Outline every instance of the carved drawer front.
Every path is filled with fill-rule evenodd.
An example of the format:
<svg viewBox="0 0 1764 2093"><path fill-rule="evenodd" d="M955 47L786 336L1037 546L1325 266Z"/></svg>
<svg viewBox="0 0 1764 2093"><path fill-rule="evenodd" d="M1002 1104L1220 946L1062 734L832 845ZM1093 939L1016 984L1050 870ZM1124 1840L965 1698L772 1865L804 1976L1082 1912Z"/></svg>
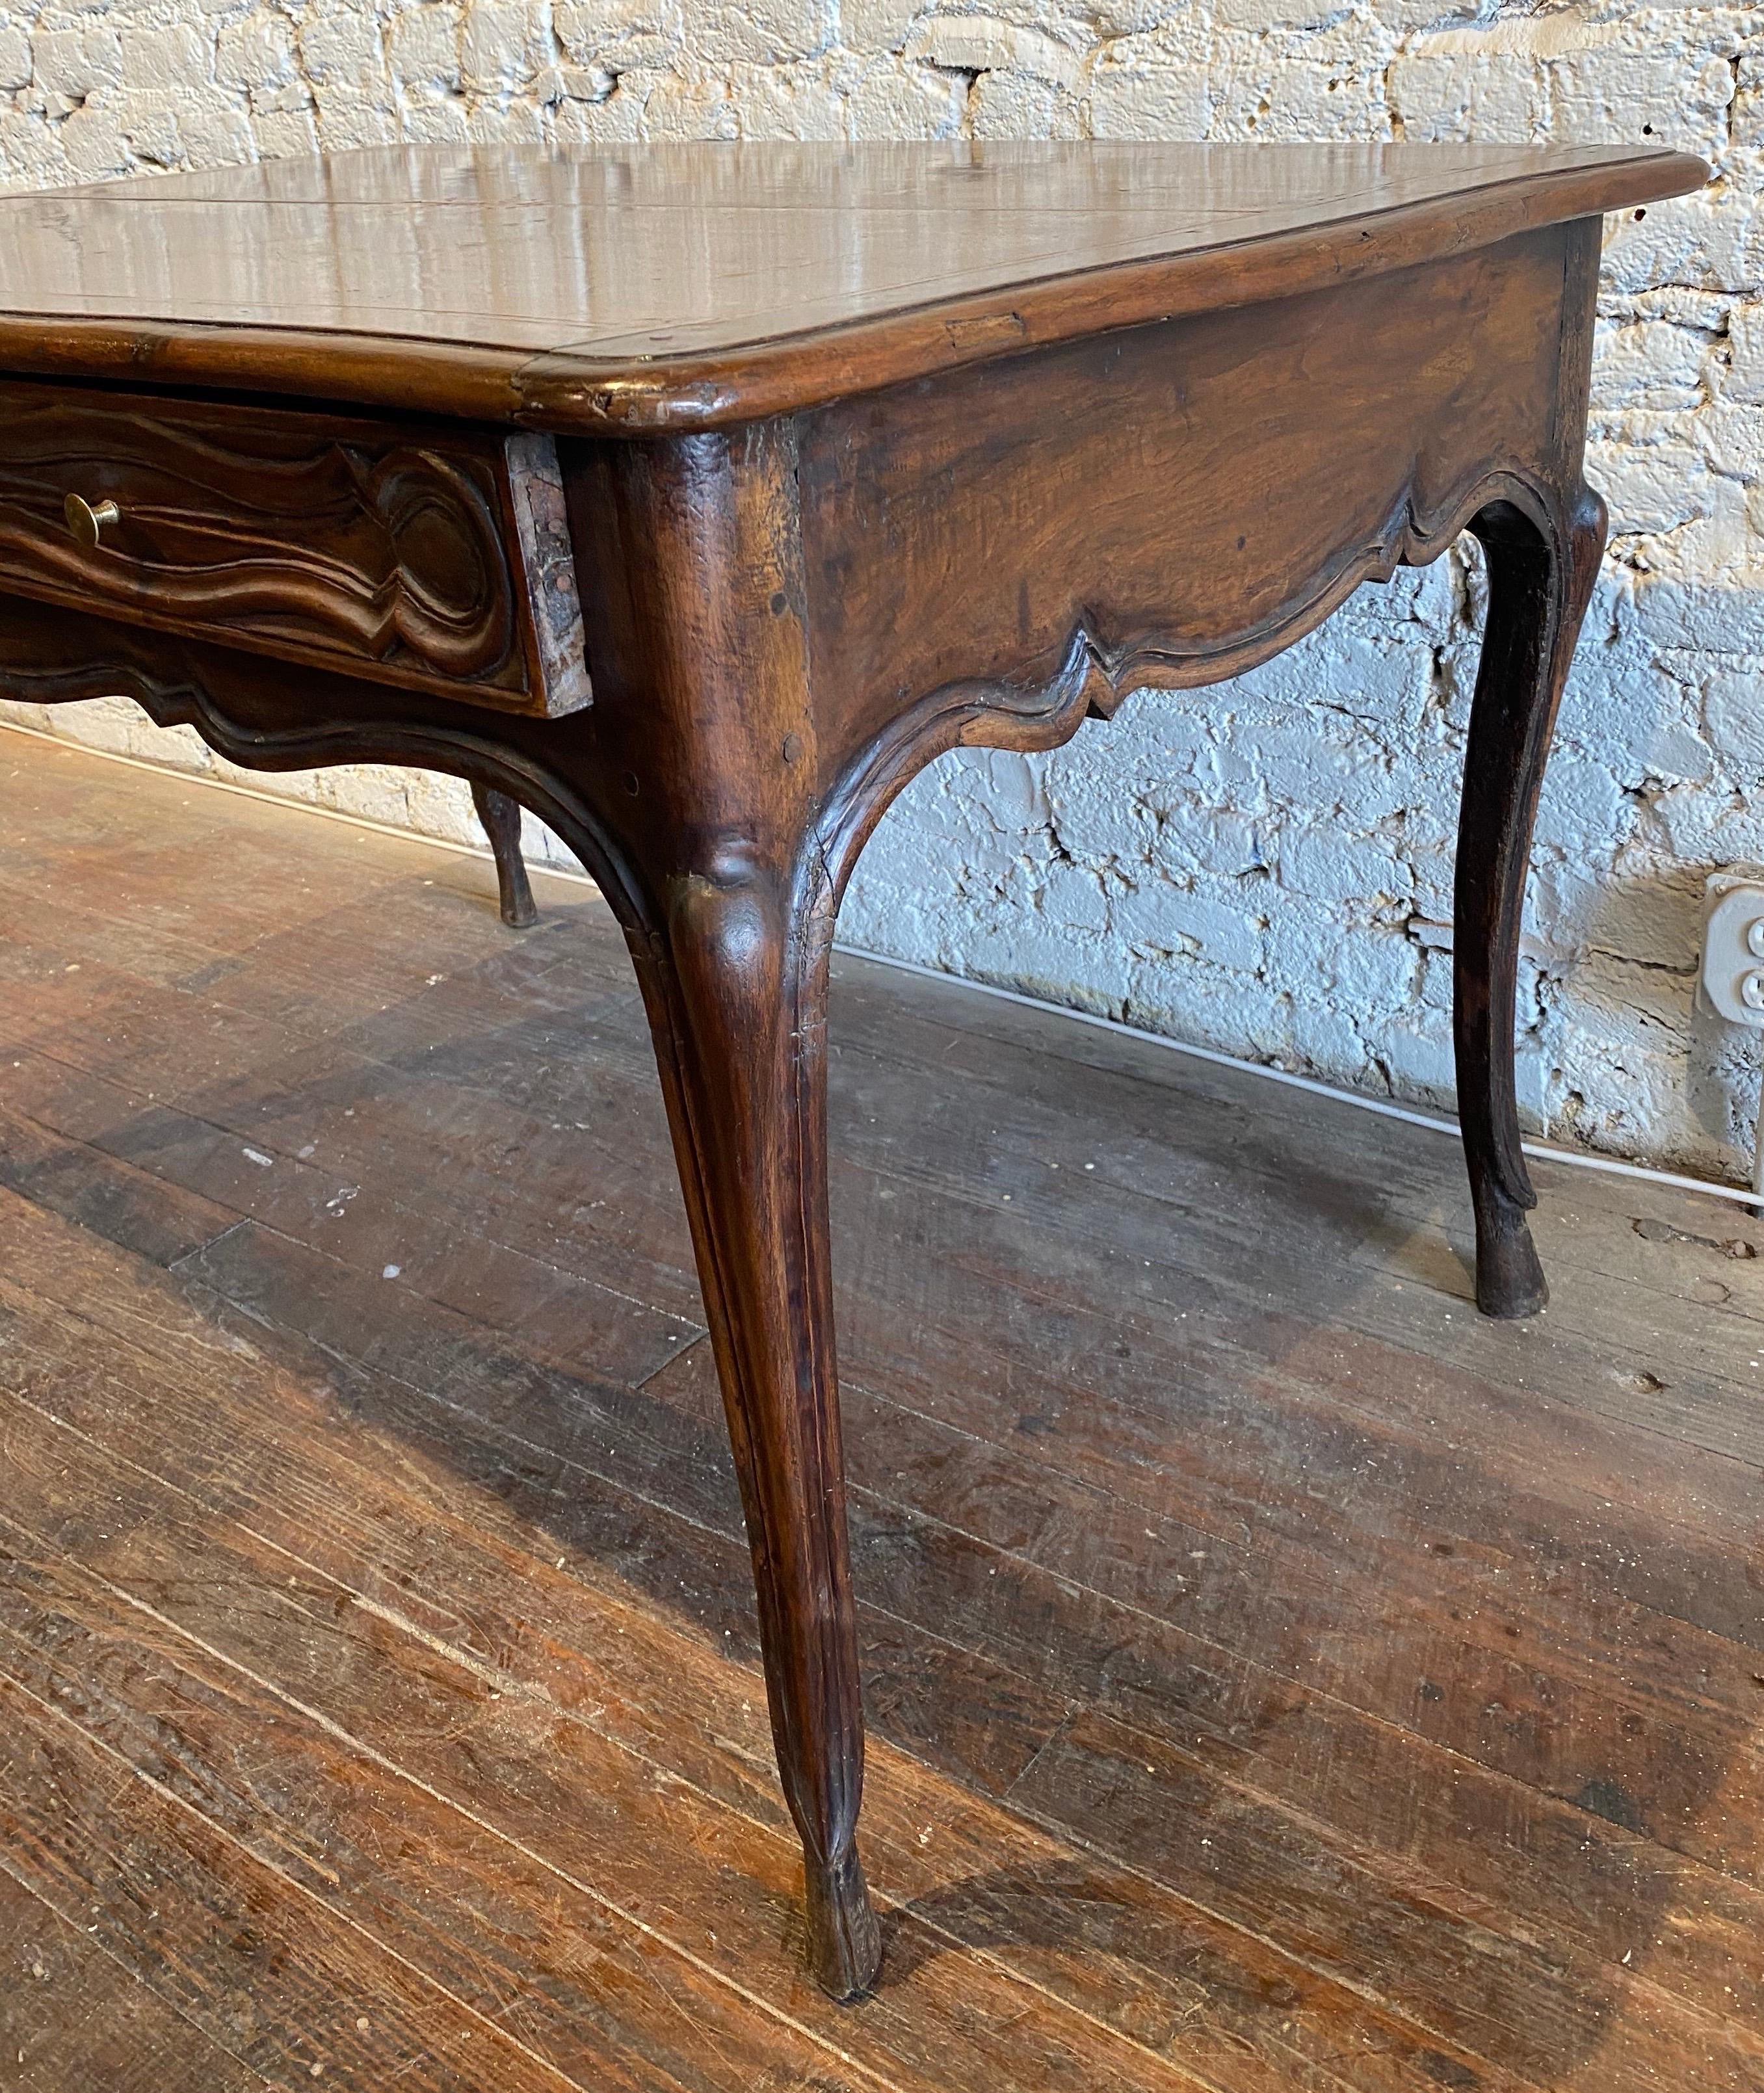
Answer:
<svg viewBox="0 0 1764 2093"><path fill-rule="evenodd" d="M555 449L548 436L394 422L0 381L0 589L506 710L553 716L580 708L591 698L576 583Z"/></svg>

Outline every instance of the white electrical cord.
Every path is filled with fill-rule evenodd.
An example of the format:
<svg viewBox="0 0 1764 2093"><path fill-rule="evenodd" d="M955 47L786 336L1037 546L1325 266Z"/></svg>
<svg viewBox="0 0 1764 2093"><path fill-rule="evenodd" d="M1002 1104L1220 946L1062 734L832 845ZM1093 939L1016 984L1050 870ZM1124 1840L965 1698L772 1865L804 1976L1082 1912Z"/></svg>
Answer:
<svg viewBox="0 0 1764 2093"><path fill-rule="evenodd" d="M1355 1093L1317 1080L1130 1026L1100 1016L1041 1000L1015 991L857 947L841 946L837 948L873 962L1090 1026L1221 1067L1229 1068L1458 1139L1462 1138L1457 1121ZM1652 1184L1705 1194L1764 1207L1764 1185L1748 1190L1580 1151L1566 1150L1539 1142L1524 1141L1520 1145L1528 1155L1589 1171L1636 1178Z"/></svg>

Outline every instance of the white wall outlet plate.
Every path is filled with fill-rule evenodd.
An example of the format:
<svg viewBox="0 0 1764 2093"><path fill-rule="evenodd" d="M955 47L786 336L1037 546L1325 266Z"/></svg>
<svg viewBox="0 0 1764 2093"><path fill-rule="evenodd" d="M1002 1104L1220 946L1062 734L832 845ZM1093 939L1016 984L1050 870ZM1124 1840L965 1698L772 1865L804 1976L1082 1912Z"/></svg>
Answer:
<svg viewBox="0 0 1764 2093"><path fill-rule="evenodd" d="M1764 1029L1764 881L1728 873L1710 875L1705 886L1705 911L1698 994L1702 1006L1729 1022Z"/></svg>

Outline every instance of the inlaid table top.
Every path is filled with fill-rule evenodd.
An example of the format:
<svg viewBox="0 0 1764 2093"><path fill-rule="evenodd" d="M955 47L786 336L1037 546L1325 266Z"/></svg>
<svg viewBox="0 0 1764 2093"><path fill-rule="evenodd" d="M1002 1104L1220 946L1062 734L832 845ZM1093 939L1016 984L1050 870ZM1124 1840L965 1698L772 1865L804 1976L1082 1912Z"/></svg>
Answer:
<svg viewBox="0 0 1764 2093"><path fill-rule="evenodd" d="M837 392L1093 331L1293 292L1677 192L1701 180L1701 164L1683 154L1601 146L1102 145L696 144L544 153L514 146L385 150L0 199L0 352L14 366L300 390L550 426L700 426L806 405ZM46 344L34 318L66 323Z"/></svg>
<svg viewBox="0 0 1764 2093"><path fill-rule="evenodd" d="M625 929L652 1032L750 1535L774 1743L803 1856L809 1959L827 1991L851 2000L877 1978L882 1941L857 1852L864 1732L836 1377L826 1172L826 999L834 926L846 879L889 802L933 758L960 744L1051 750L1145 685L1211 685L1292 644L1359 587L1476 535L1488 561L1484 650L1467 730L1454 908L1454 1039L1481 1309L1518 1318L1544 1304L1513 1077L1516 968L1531 833L1556 711L1605 543L1605 505L1583 476L1602 215L1697 187L1707 171L1684 154L1605 149L1131 145L401 150L0 200L0 696L41 704L124 692L247 765L403 761L469 778L498 852L509 921L531 918L518 876L520 807L538 812L592 869Z"/></svg>

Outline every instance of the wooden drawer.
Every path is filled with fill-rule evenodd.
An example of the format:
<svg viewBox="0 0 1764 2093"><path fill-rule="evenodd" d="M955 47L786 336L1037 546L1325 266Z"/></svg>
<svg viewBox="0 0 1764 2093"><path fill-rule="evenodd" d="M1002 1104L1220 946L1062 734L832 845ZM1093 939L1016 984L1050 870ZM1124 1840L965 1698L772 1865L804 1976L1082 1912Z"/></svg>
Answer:
<svg viewBox="0 0 1764 2093"><path fill-rule="evenodd" d="M550 437L65 388L0 381L0 589L505 710L553 716L581 708L591 698L573 559L554 446Z"/></svg>

